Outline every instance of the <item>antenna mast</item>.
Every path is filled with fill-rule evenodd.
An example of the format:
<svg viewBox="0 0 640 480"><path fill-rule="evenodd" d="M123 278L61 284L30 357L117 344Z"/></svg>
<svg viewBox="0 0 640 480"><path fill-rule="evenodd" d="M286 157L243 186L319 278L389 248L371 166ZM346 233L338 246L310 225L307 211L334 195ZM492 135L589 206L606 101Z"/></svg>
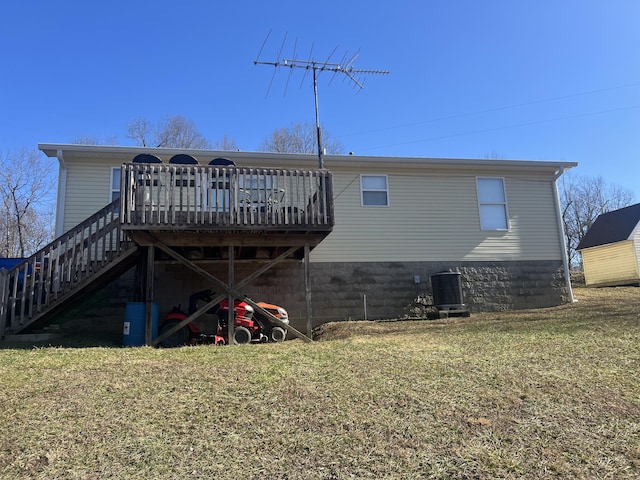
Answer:
<svg viewBox="0 0 640 480"><path fill-rule="evenodd" d="M319 116L317 78L321 72L326 71L333 72L335 76L341 73L360 90L364 88L363 83L356 77L360 75L375 74L385 75L390 72L386 70L368 69L358 69L354 67L354 63L360 53L357 53L345 63L343 57L343 63L330 63L329 61L337 48L330 54L326 61L322 62L314 60L311 52L308 60L302 60L295 58L295 45L293 57L280 59L280 55L286 41L286 34L276 61L260 61L259 58L263 48L271 32L269 32L264 42L257 59L254 61L254 65L269 65L274 67L274 76L278 67L287 67L291 69L290 76L293 72L293 69L305 69L305 74L311 69L313 73L313 86L315 105L315 114L318 156L319 168L324 169L324 150L322 144L322 136Z"/></svg>

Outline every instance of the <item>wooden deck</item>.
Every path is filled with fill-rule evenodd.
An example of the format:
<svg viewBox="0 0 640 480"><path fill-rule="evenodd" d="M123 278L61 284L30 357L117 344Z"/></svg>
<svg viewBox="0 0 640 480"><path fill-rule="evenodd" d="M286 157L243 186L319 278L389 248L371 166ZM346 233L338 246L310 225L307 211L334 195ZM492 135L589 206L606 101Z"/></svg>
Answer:
<svg viewBox="0 0 640 480"><path fill-rule="evenodd" d="M302 170L225 167L193 165L126 163L121 170L121 198L102 209L27 259L8 270L0 269L0 338L9 333L17 333L41 323L59 311L67 304L106 280L120 274L138 261L139 245L193 267L191 260L228 261L231 269L234 261L262 261L274 264L285 259L304 260L308 263L308 253L330 233L334 225L332 183L331 173L325 170ZM151 255L149 261L152 265L156 257Z"/></svg>
<svg viewBox="0 0 640 480"><path fill-rule="evenodd" d="M331 174L325 170L296 170L161 164L130 164L122 167L121 190L122 225L124 230L191 230L226 231L233 230L290 231L330 231L334 223Z"/></svg>
<svg viewBox="0 0 640 480"><path fill-rule="evenodd" d="M170 246L191 249L189 254L199 258L224 259L229 245L238 247L238 259L274 258L285 248L293 246L301 247L294 258L302 258L302 249L306 243L313 248L332 231L334 223L331 173L325 170L296 170L164 164L142 164L131 163L123 165L121 181L121 226L139 245L148 246L161 242Z"/></svg>

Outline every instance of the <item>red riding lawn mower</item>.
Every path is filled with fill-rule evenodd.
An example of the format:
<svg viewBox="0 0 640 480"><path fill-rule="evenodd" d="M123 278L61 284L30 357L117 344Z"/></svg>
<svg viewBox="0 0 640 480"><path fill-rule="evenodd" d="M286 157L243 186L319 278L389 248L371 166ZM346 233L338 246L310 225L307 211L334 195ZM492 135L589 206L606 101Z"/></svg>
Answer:
<svg viewBox="0 0 640 480"><path fill-rule="evenodd" d="M280 342L286 339L287 330L276 324L268 317L260 312L256 312L252 306L240 300L234 300L234 326L233 343L238 344L265 342ZM160 346L168 348L186 345L207 344L224 345L228 343L228 332L229 304L228 299L224 299L205 313L217 316L216 325L208 331L200 328L192 322L182 327L160 342ZM209 303L216 294L210 290L205 290L192 294L189 298L189 306L187 314L179 307L174 307L166 316L160 328L159 334L162 334L181 322L196 311L200 302ZM262 302L256 304L266 310L285 324L289 324L288 313L283 307Z"/></svg>

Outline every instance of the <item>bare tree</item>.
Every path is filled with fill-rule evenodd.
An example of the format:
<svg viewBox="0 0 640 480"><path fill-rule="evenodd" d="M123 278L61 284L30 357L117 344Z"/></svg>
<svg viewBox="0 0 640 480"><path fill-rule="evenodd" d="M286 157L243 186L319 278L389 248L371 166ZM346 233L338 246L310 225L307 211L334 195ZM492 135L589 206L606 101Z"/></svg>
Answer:
<svg viewBox="0 0 640 480"><path fill-rule="evenodd" d="M506 158L504 155L500 154L495 150L492 150L491 152L484 155L484 159L491 160L505 160Z"/></svg>
<svg viewBox="0 0 640 480"><path fill-rule="evenodd" d="M316 126L312 124L303 122L297 122L283 128L276 128L263 142L260 147L261 151L280 153L317 153L317 137ZM344 147L341 142L332 138L329 132L323 129L322 132L322 144L327 153L332 154L339 154L344 153Z"/></svg>
<svg viewBox="0 0 640 480"><path fill-rule="evenodd" d="M154 147L194 149L207 149L211 148L211 144L200 132L192 121L182 116L178 115L177 116L167 117L155 124L146 119L142 118L137 119L127 125L127 137L135 141L137 146Z"/></svg>
<svg viewBox="0 0 640 480"><path fill-rule="evenodd" d="M232 151L238 151L239 149L235 141L231 137L226 134L224 134L222 138L214 143L213 147L217 150Z"/></svg>
<svg viewBox="0 0 640 480"><path fill-rule="evenodd" d="M110 138L98 137L90 135L79 135L73 139L72 144L85 145L118 145L117 137L115 135Z"/></svg>
<svg viewBox="0 0 640 480"><path fill-rule="evenodd" d="M50 195L55 184L54 179L53 165L40 157L38 150L22 149L12 152L8 152L2 156L2 168L0 172L0 192L2 203L2 212L0 216L0 225L2 238L0 242L0 252L7 257L23 257L31 254L51 240L53 236L52 208L53 200Z"/></svg>
<svg viewBox="0 0 640 480"><path fill-rule="evenodd" d="M604 213L631 205L635 199L632 191L616 184L609 184L600 176L595 177L579 176L570 173L563 175L560 190L562 209L562 216L565 232L567 255L571 266L581 266L581 259L576 248L598 216Z"/></svg>
<svg viewBox="0 0 640 480"><path fill-rule="evenodd" d="M127 124L127 137L133 140L136 144L136 145L145 147L150 146L152 126L148 120L144 118L139 118Z"/></svg>

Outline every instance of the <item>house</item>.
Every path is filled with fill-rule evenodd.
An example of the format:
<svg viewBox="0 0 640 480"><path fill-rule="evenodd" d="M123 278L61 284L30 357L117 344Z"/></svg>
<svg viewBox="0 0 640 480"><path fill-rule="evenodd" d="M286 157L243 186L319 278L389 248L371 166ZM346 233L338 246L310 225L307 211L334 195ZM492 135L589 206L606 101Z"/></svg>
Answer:
<svg viewBox="0 0 640 480"><path fill-rule="evenodd" d="M640 284L640 204L636 204L627 207L599 215L577 247L582 257L586 286L609 286L635 284Z"/></svg>
<svg viewBox="0 0 640 480"><path fill-rule="evenodd" d="M441 272L460 272L465 304L472 312L553 306L572 300L556 184L562 173L578 164L569 162L449 159L326 155L323 170L318 169L315 155L152 149L139 147L42 144L38 148L59 163L56 234L63 235L120 197L109 215L120 216L116 227L98 225L83 234L88 237L105 230L116 229L130 243L117 246L125 252L136 250L136 246L162 247L154 255L153 296L164 312L213 279L227 278L231 270L236 278L248 278L262 263L272 261L288 248L291 252L264 274L243 285L243 294L286 306L301 330L324 322L349 319L379 319L399 317L416 296L431 293L431 277ZM251 210L239 197L241 188L208 192L213 174L208 162L220 156L234 163L235 180L225 179L226 185L248 182L255 191ZM187 178L180 203L168 192L157 175L167 175L171 157L186 154L195 158L198 164L180 166ZM281 190L285 208L278 207L279 216L261 217L275 190ZM131 160L140 154L156 156L162 163L145 173ZM196 216L166 219L164 209L177 209L194 207ZM316 213L300 217L321 194ZM143 173L156 179L136 186L135 178ZM141 192L143 188L156 189L153 202ZM199 265L205 276L194 275L191 262ZM215 220L220 206L230 204L221 211L227 220ZM199 210L213 203L218 205L216 212ZM206 175L209 183L200 185L197 175ZM298 179L281 189L283 179ZM240 220L244 221L224 226L229 218ZM121 271L133 264L122 260ZM224 169L214 175L232 175ZM257 212L254 219L247 211Z"/></svg>

